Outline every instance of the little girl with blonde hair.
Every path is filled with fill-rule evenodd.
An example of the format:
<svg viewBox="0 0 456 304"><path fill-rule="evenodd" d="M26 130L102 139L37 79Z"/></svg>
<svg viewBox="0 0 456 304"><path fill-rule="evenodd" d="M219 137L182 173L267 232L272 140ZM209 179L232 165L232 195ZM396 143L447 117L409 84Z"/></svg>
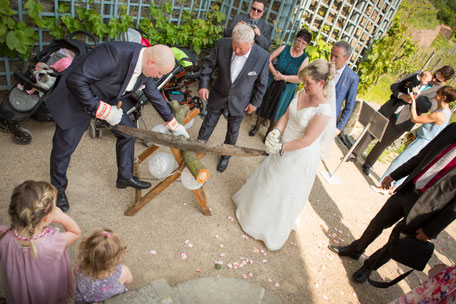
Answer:
<svg viewBox="0 0 456 304"><path fill-rule="evenodd" d="M0 258L2 265L2 271L5 287L7 303L68 303L74 296L73 278L67 248L79 238L80 230L76 222L56 207L55 203L57 190L48 182L27 180L14 188L8 210L11 220L10 227L0 225ZM59 228L47 227L52 223L60 223L66 231L61 233Z"/></svg>
<svg viewBox="0 0 456 304"><path fill-rule="evenodd" d="M121 261L127 249L123 244L120 238L111 229L97 229L88 237L81 242L79 249L79 264L75 266L76 286L76 299L75 303L87 303L100 302L119 294L126 292L126 288L124 284L132 283L133 277L128 267L122 264Z"/></svg>

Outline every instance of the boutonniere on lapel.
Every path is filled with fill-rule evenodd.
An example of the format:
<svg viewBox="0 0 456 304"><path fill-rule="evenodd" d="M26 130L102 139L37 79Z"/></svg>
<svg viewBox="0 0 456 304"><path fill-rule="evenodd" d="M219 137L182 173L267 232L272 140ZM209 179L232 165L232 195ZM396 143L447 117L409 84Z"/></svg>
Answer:
<svg viewBox="0 0 456 304"><path fill-rule="evenodd" d="M254 71L250 71L252 72L248 72L248 76L255 76L258 74Z"/></svg>
<svg viewBox="0 0 456 304"><path fill-rule="evenodd" d="M143 85L139 87L138 90L142 90L145 89L145 85Z"/></svg>

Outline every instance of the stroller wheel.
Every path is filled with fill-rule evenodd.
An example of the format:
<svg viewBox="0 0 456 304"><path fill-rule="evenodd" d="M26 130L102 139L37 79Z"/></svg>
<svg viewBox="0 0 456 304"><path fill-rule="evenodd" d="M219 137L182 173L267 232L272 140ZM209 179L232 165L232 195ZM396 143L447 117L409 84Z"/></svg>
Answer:
<svg viewBox="0 0 456 304"><path fill-rule="evenodd" d="M28 130L24 128L20 127L17 127L16 129L12 131L12 139L16 144L20 144L25 145L30 143L32 139L32 133Z"/></svg>
<svg viewBox="0 0 456 304"><path fill-rule="evenodd" d="M200 111L200 116L203 117L205 116L206 112L206 110L207 102L203 100L199 97L198 96L194 96L193 98L192 96L192 102L195 107Z"/></svg>
<svg viewBox="0 0 456 304"><path fill-rule="evenodd" d="M89 134L91 138L101 138L102 136L102 130L98 127L97 126L95 120L91 120L89 126L88 131L89 129Z"/></svg>

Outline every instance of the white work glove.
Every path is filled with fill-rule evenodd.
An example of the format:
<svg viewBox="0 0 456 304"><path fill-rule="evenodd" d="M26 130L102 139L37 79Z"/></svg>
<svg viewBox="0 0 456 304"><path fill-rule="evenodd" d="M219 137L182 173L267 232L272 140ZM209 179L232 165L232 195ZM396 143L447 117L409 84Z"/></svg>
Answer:
<svg viewBox="0 0 456 304"><path fill-rule="evenodd" d="M184 126L178 123L174 116L173 119L165 124L165 125L175 136L179 136L181 135L187 137L185 138L189 138L190 137Z"/></svg>
<svg viewBox="0 0 456 304"><path fill-rule="evenodd" d="M283 144L277 141L278 142L274 142L266 141L265 146L266 144L266 148L265 151L269 154L275 154L279 153L283 154L281 152Z"/></svg>
<svg viewBox="0 0 456 304"><path fill-rule="evenodd" d="M117 107L113 106L110 105L100 100L98 108L96 112L96 118L98 118L104 120L113 126L119 124L122 118L123 114L123 110L121 109L117 109Z"/></svg>
<svg viewBox="0 0 456 304"><path fill-rule="evenodd" d="M270 131L266 137L265 143L269 142L270 144L279 143L279 138L281 133L279 129L273 129L271 132Z"/></svg>

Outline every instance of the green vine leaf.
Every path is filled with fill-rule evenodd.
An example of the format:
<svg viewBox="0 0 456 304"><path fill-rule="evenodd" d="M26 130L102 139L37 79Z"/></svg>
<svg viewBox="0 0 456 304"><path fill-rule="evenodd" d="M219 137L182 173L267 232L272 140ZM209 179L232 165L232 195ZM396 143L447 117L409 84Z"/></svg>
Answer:
<svg viewBox="0 0 456 304"><path fill-rule="evenodd" d="M43 11L42 5L40 3L33 0L29 0L25 3L24 8L28 9L28 15L34 20L35 24L39 27L45 27L45 24L43 20L40 15Z"/></svg>

